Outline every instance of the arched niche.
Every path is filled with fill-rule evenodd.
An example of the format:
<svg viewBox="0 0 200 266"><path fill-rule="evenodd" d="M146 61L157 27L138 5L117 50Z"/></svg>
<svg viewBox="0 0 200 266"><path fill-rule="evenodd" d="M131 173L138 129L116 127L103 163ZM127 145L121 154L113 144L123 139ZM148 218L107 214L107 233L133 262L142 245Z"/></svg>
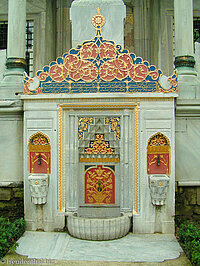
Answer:
<svg viewBox="0 0 200 266"><path fill-rule="evenodd" d="M29 155L30 163L29 161L30 169L30 173L44 173L49 174L51 171L51 150L50 141L48 137L44 134L40 132L37 132L29 138Z"/></svg>
<svg viewBox="0 0 200 266"><path fill-rule="evenodd" d="M159 132L150 137L148 141L147 152L147 172L149 175L152 174L165 174L169 175L170 169L170 143L167 137L163 134Z"/></svg>

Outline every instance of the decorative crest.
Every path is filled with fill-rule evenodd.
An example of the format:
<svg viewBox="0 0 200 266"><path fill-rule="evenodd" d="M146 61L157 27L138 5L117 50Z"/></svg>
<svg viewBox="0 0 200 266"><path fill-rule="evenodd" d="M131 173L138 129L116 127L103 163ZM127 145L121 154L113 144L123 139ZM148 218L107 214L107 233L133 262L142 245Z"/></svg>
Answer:
<svg viewBox="0 0 200 266"><path fill-rule="evenodd" d="M149 139L147 149L148 153L161 152L169 152L170 144L168 138L163 134L159 132L155 134Z"/></svg>
<svg viewBox="0 0 200 266"><path fill-rule="evenodd" d="M153 65L125 49L123 49L121 45L117 45L112 41L104 39L101 33L101 28L105 24L105 19L98 7L97 13L92 19L92 23L96 29L96 35L92 40L83 42L82 45L78 45L75 49L73 48L66 53L61 57L58 57L56 61L51 62L48 66L44 66L43 70L39 70L34 78L28 77L26 73L24 75L24 94L62 93L122 93L151 92L178 93L178 87L177 72L174 72L172 76L168 77L164 76L161 70L157 68Z"/></svg>
<svg viewBox="0 0 200 266"><path fill-rule="evenodd" d="M92 23L95 28L102 28L105 23L105 18L100 12L100 8L97 9L97 14L92 17Z"/></svg>

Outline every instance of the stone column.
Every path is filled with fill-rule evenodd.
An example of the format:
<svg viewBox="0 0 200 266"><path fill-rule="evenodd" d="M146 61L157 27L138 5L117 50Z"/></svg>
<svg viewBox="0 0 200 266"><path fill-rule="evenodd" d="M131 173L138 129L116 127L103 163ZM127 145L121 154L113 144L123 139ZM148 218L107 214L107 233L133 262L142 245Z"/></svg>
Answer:
<svg viewBox="0 0 200 266"><path fill-rule="evenodd" d="M150 41L151 37L150 32L150 28L149 26L151 22L150 19L150 5L149 7L150 2L146 0L135 0L134 3L134 9L133 7L134 12L133 16L134 24L134 52L137 56L141 56L144 60L147 60L151 62L150 51Z"/></svg>
<svg viewBox="0 0 200 266"><path fill-rule="evenodd" d="M7 69L5 75L4 73L4 78L3 82L14 83L22 82L22 75L26 65L25 56L26 29L26 0L9 0L8 5L8 36L7 55L7 59L6 63Z"/></svg>
<svg viewBox="0 0 200 266"><path fill-rule="evenodd" d="M20 98L23 89L22 82L22 77L25 66L25 41L26 19L26 0L8 0L8 43L6 69L3 80L0 85L0 158L0 167L1 171L0 178L0 187L23 187L23 111L22 102ZM22 209L22 205L18 207Z"/></svg>
<svg viewBox="0 0 200 266"><path fill-rule="evenodd" d="M190 74L196 75L196 74L194 70L195 59L194 61L193 38L193 0L174 0L174 12L175 34L175 56L176 54L175 61L175 66L178 70L179 74L187 74L192 75Z"/></svg>
<svg viewBox="0 0 200 266"><path fill-rule="evenodd" d="M56 3L57 4L56 13L56 32L57 36L56 41L56 57L63 55L63 54L71 48L71 29L70 14L71 0L69 1L58 0Z"/></svg>

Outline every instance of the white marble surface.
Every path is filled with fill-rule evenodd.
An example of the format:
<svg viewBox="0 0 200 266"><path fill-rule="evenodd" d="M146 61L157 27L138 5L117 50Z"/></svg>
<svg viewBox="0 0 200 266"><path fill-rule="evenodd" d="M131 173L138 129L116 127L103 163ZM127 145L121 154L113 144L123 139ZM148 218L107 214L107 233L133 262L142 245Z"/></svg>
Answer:
<svg viewBox="0 0 200 266"><path fill-rule="evenodd" d="M191 119L188 118L187 120L183 119L177 119L176 122L177 127L176 134L176 180L180 182L198 182L199 180L199 169L200 147L199 135L200 129L200 123L199 118L195 118Z"/></svg>
<svg viewBox="0 0 200 266"><path fill-rule="evenodd" d="M113 261L136 262L161 262L167 259L173 259L178 258L182 250L176 239L173 235L151 234L152 235L147 234L141 235L129 233L127 236L117 240L105 241L91 241L75 239L65 233L29 232L27 231L18 241L19 246L18 246L16 251L18 254L28 256L28 258L42 259L72 260L91 261Z"/></svg>
<svg viewBox="0 0 200 266"><path fill-rule="evenodd" d="M122 0L109 1L107 0L101 1L103 0L85 0L79 1L81 0L77 0L72 3L70 12L70 16L72 23L72 47L76 47L76 45L80 44L86 40L91 40L95 35L95 29L91 22L92 18L97 12L97 8L101 8L101 13L105 18L105 24L102 29L102 34L105 39L114 40L118 44L124 45L124 20L126 16L126 7Z"/></svg>
<svg viewBox="0 0 200 266"><path fill-rule="evenodd" d="M22 155L23 135L22 124L23 122L21 117L15 114L12 115L14 116L4 115L4 117L0 117L1 140L0 141L0 168L1 170L0 181L15 182L23 181L22 180L23 176L22 161ZM3 109L2 107L1 110Z"/></svg>

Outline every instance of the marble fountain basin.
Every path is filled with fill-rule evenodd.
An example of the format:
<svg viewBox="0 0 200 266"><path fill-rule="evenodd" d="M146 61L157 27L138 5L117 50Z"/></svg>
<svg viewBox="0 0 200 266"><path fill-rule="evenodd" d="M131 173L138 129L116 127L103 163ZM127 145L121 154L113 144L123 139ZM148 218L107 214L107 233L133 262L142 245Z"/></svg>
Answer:
<svg viewBox="0 0 200 266"><path fill-rule="evenodd" d="M67 226L69 234L75 237L80 239L91 240L109 240L116 239L120 238L124 236L129 233L131 222L131 216L125 213L120 216L121 217L103 218L94 218L82 217L75 215L69 215L67 218Z"/></svg>

